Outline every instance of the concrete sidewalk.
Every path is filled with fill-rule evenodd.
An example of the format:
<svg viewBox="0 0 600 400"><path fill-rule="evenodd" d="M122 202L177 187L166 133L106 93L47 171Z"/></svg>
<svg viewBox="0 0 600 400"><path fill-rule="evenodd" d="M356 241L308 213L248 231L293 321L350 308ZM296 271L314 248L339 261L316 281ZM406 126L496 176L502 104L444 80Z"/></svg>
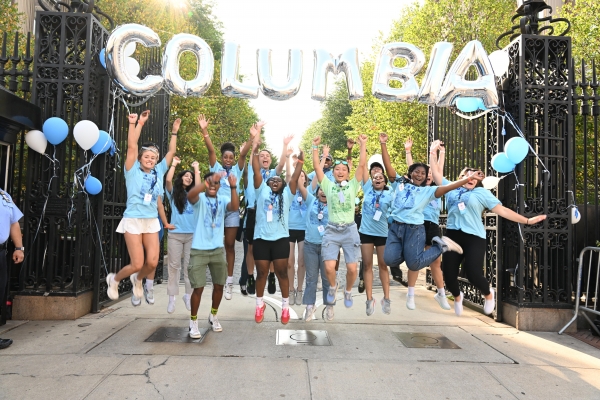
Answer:
<svg viewBox="0 0 600 400"><path fill-rule="evenodd" d="M556 398L600 398L600 351L569 336L560 336L555 333L522 333L469 309L459 318L451 311L443 311L433 299L433 293L421 287L416 290L417 311L409 311L404 304L406 289L397 285L392 288L392 315L384 315L378 303L375 314L368 318L365 313L365 296L355 291L353 308L347 310L339 300L334 322L323 321L320 306L316 321L308 323L294 318L286 327L278 321L280 295L273 295L262 324L254 323L254 298L241 296L237 285L232 301L223 300L219 312L223 333L209 331L202 343L157 343L144 341L160 327L188 327L188 313L179 297L175 314L167 314L166 284L155 286L156 305L133 308L128 298L114 304L98 314L91 314L74 321L11 321L0 329L0 337L14 339L14 345L0 352L0 399L84 399L278 398L310 399L399 398L419 399L426 398L468 399L507 398L539 399ZM332 346L276 346L277 329L327 330ZM395 337L397 332L441 333L461 349L407 348ZM199 314L200 326L207 327L211 290L206 289ZM295 314L301 316L304 307L294 305ZM382 296L380 290L373 295L379 301Z"/></svg>

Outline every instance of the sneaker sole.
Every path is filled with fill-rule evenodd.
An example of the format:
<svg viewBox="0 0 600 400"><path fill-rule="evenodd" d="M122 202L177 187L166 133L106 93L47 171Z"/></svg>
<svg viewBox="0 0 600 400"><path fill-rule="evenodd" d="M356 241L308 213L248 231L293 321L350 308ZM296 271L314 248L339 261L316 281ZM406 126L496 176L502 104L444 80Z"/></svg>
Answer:
<svg viewBox="0 0 600 400"><path fill-rule="evenodd" d="M118 288L117 291L117 296L116 298L112 298L109 293L110 293L110 281L111 277L109 274L106 278L106 282L108 287L107 290L107 296L112 300L117 300L119 298L118 293Z"/></svg>
<svg viewBox="0 0 600 400"><path fill-rule="evenodd" d="M135 282L138 280L132 275L130 277L130 281L132 284L132 292L136 297L140 298L144 297L143 290L143 289L140 282L140 287L138 290L138 288ZM139 294L138 291L139 290Z"/></svg>
<svg viewBox="0 0 600 400"><path fill-rule="evenodd" d="M213 331L216 332L220 332L222 331L222 327L219 328L215 328L212 322L211 320L210 322L210 318L209 316L208 321L211 326Z"/></svg>
<svg viewBox="0 0 600 400"><path fill-rule="evenodd" d="M191 333L189 334L190 338L197 339L201 339L202 337L202 335L201 334L197 335L192 335Z"/></svg>

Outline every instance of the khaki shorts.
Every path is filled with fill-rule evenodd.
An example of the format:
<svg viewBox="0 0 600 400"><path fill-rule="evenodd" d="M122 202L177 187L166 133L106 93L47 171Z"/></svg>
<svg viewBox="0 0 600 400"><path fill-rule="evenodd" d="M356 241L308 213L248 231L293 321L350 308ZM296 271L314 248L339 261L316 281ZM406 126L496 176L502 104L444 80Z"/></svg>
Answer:
<svg viewBox="0 0 600 400"><path fill-rule="evenodd" d="M188 275L190 282L192 288L202 288L206 286L206 267L208 266L212 280L212 283L216 285L223 285L226 283L227 275L227 264L225 258L224 248L222 247L212 250L201 250L191 249L189 265L188 266Z"/></svg>

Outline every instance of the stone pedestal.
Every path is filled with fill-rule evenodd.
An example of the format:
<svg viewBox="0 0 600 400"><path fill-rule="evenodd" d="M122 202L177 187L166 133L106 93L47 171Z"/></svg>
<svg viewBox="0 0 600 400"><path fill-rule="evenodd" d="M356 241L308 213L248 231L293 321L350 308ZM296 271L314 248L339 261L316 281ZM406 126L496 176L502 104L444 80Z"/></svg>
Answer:
<svg viewBox="0 0 600 400"><path fill-rule="evenodd" d="M12 318L15 320L73 320L81 317L91 312L93 295L92 291L88 291L77 296L30 296L16 295L13 301L13 311Z"/></svg>
<svg viewBox="0 0 600 400"><path fill-rule="evenodd" d="M519 307L507 303L503 303L502 318L503 322L514 327L519 330L526 331L544 331L557 332L565 326L570 321L573 316L573 309L531 308ZM577 332L577 324L572 324L565 332Z"/></svg>

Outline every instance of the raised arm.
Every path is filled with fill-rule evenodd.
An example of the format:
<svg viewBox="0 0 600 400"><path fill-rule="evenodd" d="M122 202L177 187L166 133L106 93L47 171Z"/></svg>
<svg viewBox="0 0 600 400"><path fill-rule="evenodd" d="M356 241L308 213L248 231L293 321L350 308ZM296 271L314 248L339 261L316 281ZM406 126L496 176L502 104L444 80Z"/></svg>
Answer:
<svg viewBox="0 0 600 400"><path fill-rule="evenodd" d="M505 207L499 204L490 210L495 213L501 217L521 224L530 225L534 225L546 219L547 215L540 215L528 218L517 213L512 210Z"/></svg>
<svg viewBox="0 0 600 400"><path fill-rule="evenodd" d="M474 180L481 181L484 177L482 172L477 172L467 176L460 180L447 185L442 186L438 186L435 192L435 197L438 198L447 193L462 186L467 183Z"/></svg>
<svg viewBox="0 0 600 400"><path fill-rule="evenodd" d="M437 164L438 168L438 169L443 176L443 171L445 160L445 150L444 143L440 141L439 148L439 155Z"/></svg>
<svg viewBox="0 0 600 400"><path fill-rule="evenodd" d="M289 156L286 156L286 166L285 171L286 169L286 175L285 179L288 184L291 178L291 160Z"/></svg>
<svg viewBox="0 0 600 400"><path fill-rule="evenodd" d="M393 181L397 178L397 171L393 168L387 148L387 144L388 138L387 134L383 133L380 133L379 138L381 147L382 157L383 163L389 179Z"/></svg>
<svg viewBox="0 0 600 400"><path fill-rule="evenodd" d="M408 137L405 141L404 145L406 156L406 160L407 166L409 166L413 164L412 152L411 152L413 144L413 140L412 137Z"/></svg>
<svg viewBox="0 0 600 400"><path fill-rule="evenodd" d="M252 148L253 141L256 136L260 136L262 129L266 122L262 121L258 121L257 123L253 124L250 128L250 135L249 140L245 142L242 146L238 160L238 166L241 171L243 169L246 161L246 157L248 153Z"/></svg>
<svg viewBox="0 0 600 400"><path fill-rule="evenodd" d="M199 199L199 194L204 191L205 191L206 187L202 181L200 175L199 164L196 160L191 164L194 170L195 182L195 186L189 191L187 196L188 200L191 204L195 204Z"/></svg>
<svg viewBox="0 0 600 400"><path fill-rule="evenodd" d="M365 134L361 134L358 138L360 149L359 162L358 166L356 170L355 177L358 181L362 181L366 170L367 154L366 149L367 137Z"/></svg>
<svg viewBox="0 0 600 400"><path fill-rule="evenodd" d="M300 175L303 168L304 158L303 152L301 150L298 155L298 159L296 167L289 183L290 191L294 194L296 193L298 186L298 180Z"/></svg>
<svg viewBox="0 0 600 400"><path fill-rule="evenodd" d="M165 157L167 164L171 163L176 153L177 134L181 124L181 118L180 120L179 118L174 121L172 131L171 138L169 144L168 152L166 153Z"/></svg>
<svg viewBox="0 0 600 400"><path fill-rule="evenodd" d="M308 191L305 185L306 185L306 174L304 174L300 173L298 180L298 190L299 190L303 200L306 200L308 193ZM303 164L300 165L303 166Z"/></svg>
<svg viewBox="0 0 600 400"><path fill-rule="evenodd" d="M437 156L439 144L440 142L437 140L431 143L430 152L429 162L434 182L439 186L443 184L443 171L441 167L440 169L439 163L438 154Z"/></svg>
<svg viewBox="0 0 600 400"><path fill-rule="evenodd" d="M320 184L324 177L323 166L320 162L319 157L319 145L321 140L320 137L315 137L312 142L312 150L313 166L315 173L316 180ZM325 160L325 154L322 159Z"/></svg>
<svg viewBox="0 0 600 400"><path fill-rule="evenodd" d="M166 181L165 188L168 192L172 192L173 188L173 178L176 170L176 166L180 164L181 161L178 157L174 157L172 161L171 165L166 176Z"/></svg>
<svg viewBox="0 0 600 400"><path fill-rule="evenodd" d="M283 141L283 145L282 152L275 170L277 175L279 175L282 173L285 162L288 149L289 146L294 137L294 135L288 135L284 137Z"/></svg>
<svg viewBox="0 0 600 400"><path fill-rule="evenodd" d="M129 114L128 118L129 124L127 142L128 146L127 151L125 164L125 168L128 172L132 168L136 161L138 156L138 143L142 128L149 115L149 111L147 110L142 113L142 116L145 118L140 117L138 122L138 114Z"/></svg>
<svg viewBox="0 0 600 400"><path fill-rule="evenodd" d="M204 114L200 114L197 118L198 123L208 152L209 160L209 164L210 168L214 167L217 161L216 153L208 131L208 126L210 121L206 118Z"/></svg>
<svg viewBox="0 0 600 400"><path fill-rule="evenodd" d="M254 138L252 150L252 157L253 179L254 189L258 189L260 186L263 180L260 170L259 155L258 150L260 143L260 135Z"/></svg>
<svg viewBox="0 0 600 400"><path fill-rule="evenodd" d="M237 191L237 180L234 174L230 174L228 178L228 180L231 192L231 200L229 204L228 202L227 209L229 211L237 211L239 208L239 199Z"/></svg>

